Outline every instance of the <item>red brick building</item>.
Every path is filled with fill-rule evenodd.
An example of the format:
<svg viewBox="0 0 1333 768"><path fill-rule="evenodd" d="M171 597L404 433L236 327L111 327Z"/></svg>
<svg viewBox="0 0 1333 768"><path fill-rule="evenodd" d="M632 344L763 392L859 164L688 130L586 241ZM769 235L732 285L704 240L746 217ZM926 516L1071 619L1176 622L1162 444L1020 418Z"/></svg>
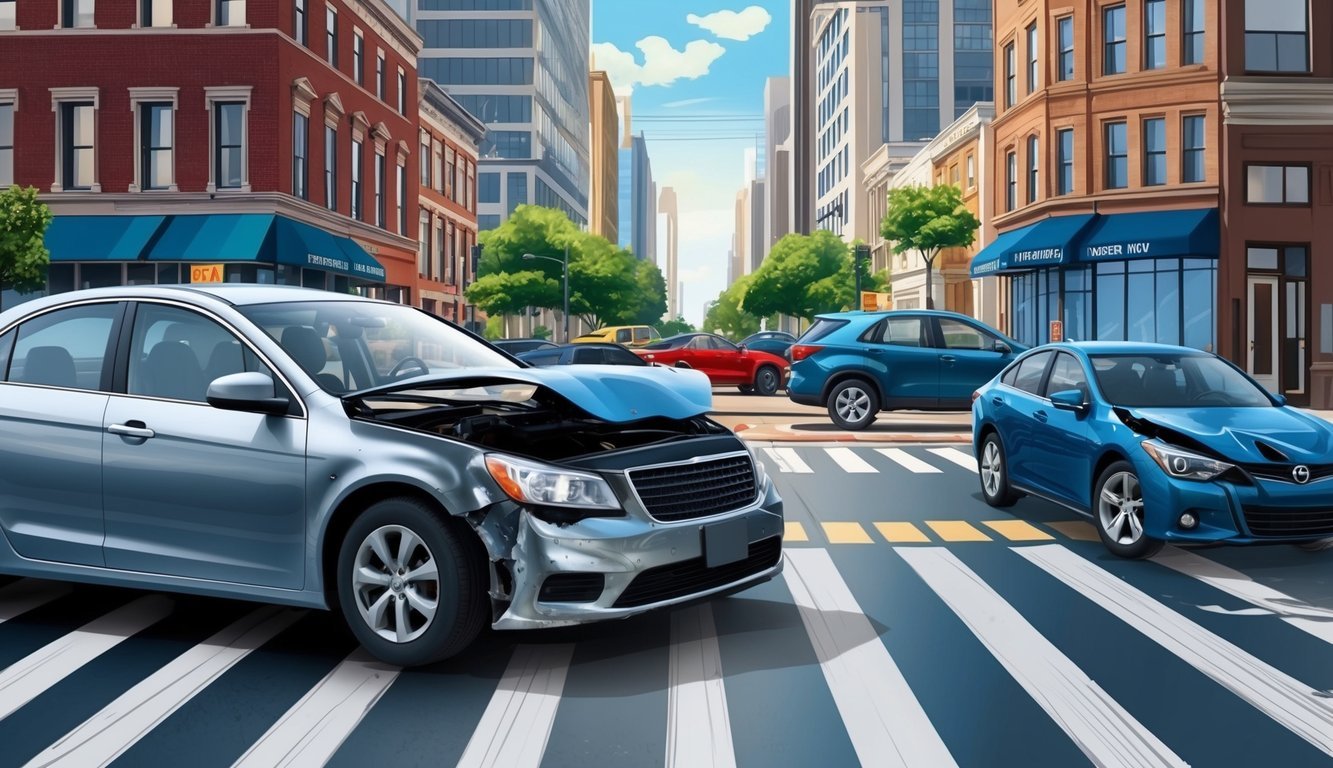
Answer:
<svg viewBox="0 0 1333 768"><path fill-rule="evenodd" d="M422 39L382 0L249 0L28 0L13 4L12 25L0 8L0 183L36 186L57 217L46 237L52 252L51 291L110 284L191 281L191 265L222 265L221 279L295 284L378 295L412 304L417 277L415 212L418 207L416 58ZM196 281L210 270L193 270Z"/></svg>

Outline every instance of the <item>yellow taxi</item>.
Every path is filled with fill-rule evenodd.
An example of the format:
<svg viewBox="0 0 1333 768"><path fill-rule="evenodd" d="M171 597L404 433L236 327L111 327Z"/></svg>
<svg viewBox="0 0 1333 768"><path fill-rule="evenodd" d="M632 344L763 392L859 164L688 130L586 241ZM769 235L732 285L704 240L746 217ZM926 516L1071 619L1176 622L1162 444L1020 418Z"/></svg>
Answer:
<svg viewBox="0 0 1333 768"><path fill-rule="evenodd" d="M624 326L607 326L574 338L570 343L614 343L629 347L641 347L661 339L660 335L655 328L647 325L626 325Z"/></svg>

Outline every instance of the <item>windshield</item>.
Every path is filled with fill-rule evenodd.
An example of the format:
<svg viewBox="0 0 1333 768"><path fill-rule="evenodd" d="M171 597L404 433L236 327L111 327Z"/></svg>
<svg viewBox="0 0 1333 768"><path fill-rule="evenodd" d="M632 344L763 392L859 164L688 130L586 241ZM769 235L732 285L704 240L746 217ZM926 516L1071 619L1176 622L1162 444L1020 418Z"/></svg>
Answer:
<svg viewBox="0 0 1333 768"><path fill-rule="evenodd" d="M1211 407L1272 407L1274 403L1265 392L1225 361L1210 355L1181 353L1158 355L1093 355L1091 359L1098 384L1106 398L1113 405L1132 407L1176 408Z"/></svg>
<svg viewBox="0 0 1333 768"><path fill-rule="evenodd" d="M405 305L360 301L323 301L262 304L237 308L279 343L289 355L327 391L336 394L366 389L417 376L454 372L470 368L516 368L514 361L440 319Z"/></svg>

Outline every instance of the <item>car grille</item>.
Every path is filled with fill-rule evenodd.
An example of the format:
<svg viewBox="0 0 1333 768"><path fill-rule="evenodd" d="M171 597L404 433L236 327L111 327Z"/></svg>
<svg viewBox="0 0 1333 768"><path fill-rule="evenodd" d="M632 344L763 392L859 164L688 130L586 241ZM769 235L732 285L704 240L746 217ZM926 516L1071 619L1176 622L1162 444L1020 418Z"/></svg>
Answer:
<svg viewBox="0 0 1333 768"><path fill-rule="evenodd" d="M739 509L754 501L757 494L754 468L748 454L712 460L630 471L629 478L646 510L654 518L663 522L672 522L702 518Z"/></svg>
<svg viewBox="0 0 1333 768"><path fill-rule="evenodd" d="M781 558L781 539L777 536L749 544L748 555L745 559L708 569L703 557L696 558L646 570L635 578L616 601L613 607L620 608L636 607L684 597L722 587L772 568Z"/></svg>
<svg viewBox="0 0 1333 768"><path fill-rule="evenodd" d="M1294 483L1293 470L1298 465L1288 463L1284 464L1268 463L1245 463L1237 465L1246 472L1255 477L1289 483ZM1309 483L1333 477L1333 464L1312 464L1307 465L1310 471Z"/></svg>
<svg viewBox="0 0 1333 768"><path fill-rule="evenodd" d="M1247 505L1243 509L1247 524L1253 534L1260 537L1284 537L1318 535L1333 535L1333 509L1255 506Z"/></svg>

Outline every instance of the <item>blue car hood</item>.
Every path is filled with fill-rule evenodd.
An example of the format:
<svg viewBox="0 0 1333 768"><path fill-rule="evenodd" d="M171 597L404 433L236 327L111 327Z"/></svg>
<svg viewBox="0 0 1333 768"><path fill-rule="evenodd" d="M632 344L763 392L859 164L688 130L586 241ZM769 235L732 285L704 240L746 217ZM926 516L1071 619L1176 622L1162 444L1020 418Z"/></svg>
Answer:
<svg viewBox="0 0 1333 768"><path fill-rule="evenodd" d="M1271 458L1259 450L1256 443L1262 442L1286 455L1294 463L1333 463L1333 425L1317 417L1289 407L1262 407L1240 408L1204 407L1200 408L1127 408L1133 416L1182 434L1197 441L1226 459L1242 462L1272 462Z"/></svg>
<svg viewBox="0 0 1333 768"><path fill-rule="evenodd" d="M550 390L590 415L608 422L629 422L655 417L686 419L706 413L712 408L711 383L706 375L696 370L675 368L602 365L572 365L556 367L461 369L456 372L416 377L380 387L349 393L344 398L362 398L398 392L499 385L508 383L536 385Z"/></svg>

